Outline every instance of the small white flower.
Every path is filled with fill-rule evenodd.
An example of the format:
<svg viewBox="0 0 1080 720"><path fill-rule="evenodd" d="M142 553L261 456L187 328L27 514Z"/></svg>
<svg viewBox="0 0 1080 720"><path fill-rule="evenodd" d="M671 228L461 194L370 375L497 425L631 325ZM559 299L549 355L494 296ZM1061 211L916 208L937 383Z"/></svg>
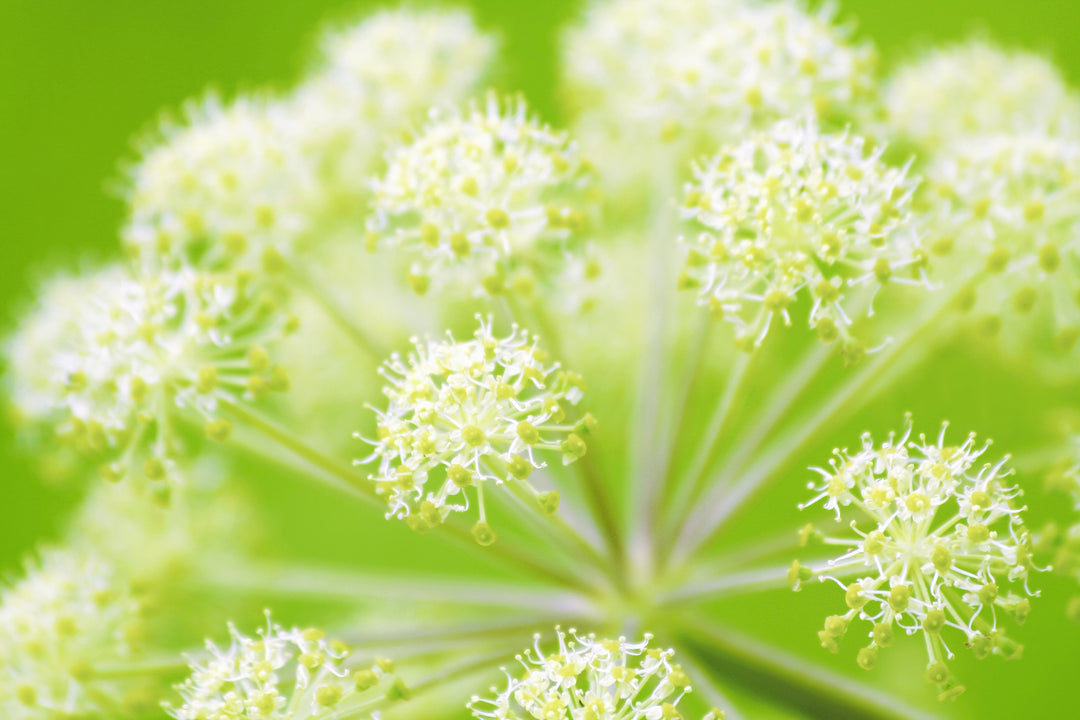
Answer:
<svg viewBox="0 0 1080 720"><path fill-rule="evenodd" d="M943 698L952 698L963 690L951 676L944 662L954 656L945 638L952 632L979 657L995 654L1007 657L1018 655L1021 647L1005 636L999 622L1006 613L1022 624L1030 610L1027 576L1031 567L1031 538L1021 519L1023 508L1016 505L1021 491L1003 482L1012 472L1004 468L1007 458L994 464L977 464L990 445L977 446L972 434L959 446L945 444L945 425L935 443L911 437L910 417L904 433L876 447L867 433L858 452L838 450L828 469L816 468L823 480L810 486L817 494L801 508L821 502L835 512L838 524L851 530L823 540L828 545L849 549L831 561L820 580L832 580L845 590L846 613L828 617L818 638L833 653L855 619L869 624L869 645L860 650L857 662L867 670L875 665L879 648L890 646L897 632L924 634L928 655L927 679L938 685ZM808 577L797 573L791 576L797 589ZM847 584L840 577L856 578Z"/></svg>
<svg viewBox="0 0 1080 720"><path fill-rule="evenodd" d="M142 633L139 602L111 566L94 555L65 549L50 549L40 552L40 559L27 564L25 577L0 590L0 714L13 720L29 720L45 717L102 716L114 711L114 703L139 691L133 682L95 678L96 668L129 661L138 654L138 642Z"/></svg>
<svg viewBox="0 0 1080 720"><path fill-rule="evenodd" d="M650 635L635 644L626 640L597 639L595 635L580 636L572 628L568 635L557 628L558 650L546 655L541 648L541 635L535 635L534 648L517 657L525 671L519 678L507 673L509 684L492 698L473 697L469 705L474 717L495 720L621 720L671 720L682 718L676 707L685 694L691 690L688 677L680 667L672 662L673 650L649 649ZM712 711L712 718L719 717L718 711Z"/></svg>
<svg viewBox="0 0 1080 720"><path fill-rule="evenodd" d="M899 67L888 84L885 96L889 125L894 133L926 149L949 153L953 144L971 136L1002 133L1039 133L1075 137L1080 130L1080 100L1069 88L1059 70L1043 57L1023 52L1005 50L982 40L975 39L951 46L935 49Z"/></svg>
<svg viewBox="0 0 1080 720"><path fill-rule="evenodd" d="M153 269L189 264L208 270L232 267L274 272L282 270L295 253L310 225L310 213L317 188L313 163L287 135L283 108L269 100L242 98L227 106L213 97L186 105L184 123L164 123L156 142L147 143L142 160L131 169L128 196L130 216L123 232L125 243L136 256Z"/></svg>
<svg viewBox="0 0 1080 720"><path fill-rule="evenodd" d="M267 627L258 631L257 637L244 636L230 623L231 645L222 649L207 640L208 659L192 661L192 676L176 688L185 702L179 707L165 705L171 716L179 720L314 720L325 717L335 708L349 708L349 717L370 719L382 700L405 698L408 688L399 681L391 681L392 663L383 659L369 668L354 669L348 666L349 648L341 642L326 640L323 632L317 629L287 629L272 623L267 611Z"/></svg>
<svg viewBox="0 0 1080 720"><path fill-rule="evenodd" d="M47 294L42 305L25 320L24 329L17 333L9 351L21 353L19 337L50 338L50 347L31 351L41 362L37 367L20 362L13 369L30 373L27 381L13 375L12 386L38 388L31 393L15 392L14 401L27 403L22 413L100 464L102 474L113 481L135 473L153 480L176 479L176 459L182 454L181 435L174 427L180 418L201 420L210 439L225 440L231 427L220 411L220 403L257 399L288 388L288 375L272 363L265 347L291 328L270 299L245 274L210 274L183 269L133 276L120 268L107 268L77 285L81 294L64 293L65 304L60 309L52 304L57 298Z"/></svg>
<svg viewBox="0 0 1080 720"><path fill-rule="evenodd" d="M494 296L509 291L528 292L537 280L542 280L562 269L570 252L582 242L589 205L589 171L566 136L530 119L523 100L502 101L490 94L486 102L445 116L434 111L427 127L413 140L388 151L386 173L374 181L374 215L369 225L373 241L396 245L416 259L408 277L415 291L425 293L432 281L446 283L456 271L479 292Z"/></svg>
<svg viewBox="0 0 1080 720"><path fill-rule="evenodd" d="M828 127L842 127L852 120L872 114L876 107L876 53L870 45L853 42L851 28L835 24L832 3L812 12L802 2L787 0L766 3L731 0L614 0L590 5L583 24L568 31L566 41L567 97L579 115L577 122L583 142L622 174L633 167L635 178L654 180L658 165L679 162L787 118L813 116Z"/></svg>
<svg viewBox="0 0 1080 720"><path fill-rule="evenodd" d="M980 330L991 335L1001 329L1003 316L1027 316L1038 308L1049 319L1059 349L1070 349L1080 337L1080 172L1080 142L1038 134L977 136L955 142L929 165L919 224L925 229L927 248L936 256L931 267L939 269L942 277L974 277L976 282L961 299L961 307L975 314ZM1025 318L1023 326L1035 324Z"/></svg>
<svg viewBox="0 0 1080 720"><path fill-rule="evenodd" d="M382 367L388 406L379 412L374 455L358 463L379 459L379 474L372 476L378 492L389 504L389 516L405 519L416 530L426 530L445 521L449 513L469 510L468 489L475 487L480 517L473 533L479 543L488 544L496 537L486 522L483 498L485 484L521 483L547 513L556 511L559 493L536 491L527 480L534 469L545 466L538 456L548 453L561 454L564 465L584 456L587 446L584 438L596 425L590 414L578 421L570 421L567 411L581 399L585 385L579 375L563 370L558 363L549 363L534 337L516 328L505 339L494 336L490 322L482 321L472 341L415 341L416 352L406 360L395 355Z"/></svg>
<svg viewBox="0 0 1080 720"><path fill-rule="evenodd" d="M290 140L318 165L323 202L331 212L341 213L351 205L360 210L369 191L370 177L375 170L386 142L433 107L458 104L476 93L491 70L498 45L490 35L480 32L468 14L459 10L384 10L353 26L327 33L322 42L323 65L287 99Z"/></svg>
<svg viewBox="0 0 1080 720"><path fill-rule="evenodd" d="M840 337L843 352L858 355L865 346L849 332L854 316L872 314L872 305L854 306L851 286L872 285L875 293L889 283L925 284L923 255L910 223L910 200L915 184L902 169L889 168L880 159L880 151L868 153L862 137L819 133L812 122L783 121L769 131L724 149L708 160L693 167L693 181L687 183L681 212L693 234L683 239L690 251L680 286L698 291L700 303L738 328L740 346L748 349L761 343L777 316L787 325L791 322L788 309L804 292L813 301L808 322L826 343Z"/></svg>

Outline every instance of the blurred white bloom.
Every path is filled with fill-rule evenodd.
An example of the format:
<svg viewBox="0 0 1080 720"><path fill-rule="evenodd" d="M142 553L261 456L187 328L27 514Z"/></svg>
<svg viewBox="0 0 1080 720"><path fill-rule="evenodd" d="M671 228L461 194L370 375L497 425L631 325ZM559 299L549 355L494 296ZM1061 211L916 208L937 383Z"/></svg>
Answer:
<svg viewBox="0 0 1080 720"><path fill-rule="evenodd" d="M386 173L374 182L374 215L369 225L373 241L396 245L415 258L409 279L415 291L425 293L432 281L446 284L457 270L465 277L457 279L489 295L531 289L536 280L546 278L560 270L583 236L590 204L589 169L565 134L554 131L529 118L525 104L521 99L502 101L490 94L485 103L443 116L435 111L425 129L409 142L394 147L388 152Z"/></svg>
<svg viewBox="0 0 1080 720"><path fill-rule="evenodd" d="M192 660L192 676L176 688L185 702L179 707L165 706L176 720L312 720L330 717L329 713L346 713L353 718L372 718L375 709L386 699L403 699L409 692L400 681L390 682L392 664L384 660L368 668L357 669L348 667L349 648L341 642L326 640L323 632L317 629L287 629L272 623L267 612L267 627L258 631L257 637L245 636L230 624L231 645L222 649L207 640L208 660Z"/></svg>
<svg viewBox="0 0 1080 720"><path fill-rule="evenodd" d="M414 341L416 352L405 361L395 354L381 370L388 383L383 390L389 401L387 408L377 412L378 424L374 455L357 463L379 459L379 473L371 478L390 507L387 515L405 519L414 529L423 531L440 524L452 513L469 510L468 488L475 487L479 519L472 533L479 543L490 544L496 537L486 521L483 490L486 484L519 483L550 514L558 506L558 492L538 492L527 480L534 469L545 466L536 455L547 452L561 454L564 465L573 462L586 454L585 437L596 425L590 414L574 423L566 412L582 398L584 383L579 376L549 362L534 337L515 328L509 336L500 339L493 334L490 322L482 322L472 341Z"/></svg>
<svg viewBox="0 0 1080 720"><path fill-rule="evenodd" d="M879 648L891 646L897 631L924 635L928 654L927 679L938 686L944 699L962 693L944 662L954 656L944 637L953 632L980 659L990 654L1017 657L1022 648L1007 637L999 624L1003 613L1023 624L1030 610L1027 578L1032 565L1030 536L1020 517L1024 509L1016 504L1021 491L1004 483L1012 471L1005 469L1006 458L994 464L977 464L990 445L977 446L973 433L959 446L945 444L946 424L935 442L912 438L910 417L904 433L876 447L869 434L864 434L860 451L837 450L829 468L814 468L823 479L810 487L817 495L800 508L820 502L835 513L840 532L824 543L849 550L829 562L828 573L819 579L833 581L845 590L846 613L828 617L819 637L824 647L836 653L839 641L856 618L870 625L869 645L859 651L858 664L868 670L875 665Z"/></svg>
<svg viewBox="0 0 1080 720"><path fill-rule="evenodd" d="M525 671L518 679L508 673L508 686L491 698L473 697L469 705L474 717L496 720L525 720L531 718L551 720L674 720L682 717L676 706L690 689L689 679L682 669L672 662L673 650L649 649L650 635L635 644L625 640L597 639L595 635L580 636L571 628L569 635L557 630L559 647L555 653L545 654L540 646L541 635L536 635L534 648L517 657ZM721 717L718 711L712 711L711 718Z"/></svg>
<svg viewBox="0 0 1080 720"><path fill-rule="evenodd" d="M782 118L815 116L824 123L841 127L852 119L874 112L876 55L870 46L852 42L850 28L835 25L833 5L812 11L799 1L757 2L734 0L614 0L592 5L583 24L567 33L564 65L567 71L566 94L579 117L581 136L590 152L597 143L621 173L643 153L652 162L681 161L718 143L735 141L753 129L763 129ZM655 178L655 169L644 163L640 171ZM681 149L657 142L681 140ZM667 157L648 151L659 145Z"/></svg>
<svg viewBox="0 0 1080 720"><path fill-rule="evenodd" d="M693 169L694 180L687 184L681 213L697 234L683 239L690 248L681 286L699 292L699 303L709 306L713 314L737 325L740 346L747 350L761 343L777 316L790 325L789 307L804 293L813 301L808 321L826 343L840 337L843 353L856 357L866 349L851 333L852 318L872 314L872 304L852 292L852 286L871 285L875 294L888 283L923 283L924 256L910 222L910 200L915 184L903 170L889 167L856 136L820 134L812 122L783 121L769 131L729 147Z"/></svg>
<svg viewBox="0 0 1080 720"><path fill-rule="evenodd" d="M137 703L139 691L133 681L101 676L98 671L136 657L142 629L139 603L109 565L94 556L61 548L41 551L39 560L27 564L25 577L0 590L0 716L14 720L71 717L115 717L126 703Z"/></svg>
<svg viewBox="0 0 1080 720"><path fill-rule="evenodd" d="M458 104L480 90L494 63L497 47L495 40L477 29L468 13L458 10L388 10L377 13L355 26L329 33L323 40L323 66L300 86L287 101L292 142L318 163L325 203L336 209L345 209L367 195L371 173L375 171L388 138L406 128L432 107Z"/></svg>
<svg viewBox="0 0 1080 720"><path fill-rule="evenodd" d="M254 547L259 537L252 500L230 485L220 487L219 482L227 472L221 463L208 458L183 473L193 481L170 491L168 507L159 506L156 486L138 482L102 483L93 488L75 516L67 534L68 541L78 547L92 550L138 587L156 599L173 592L209 564L227 561Z"/></svg>
<svg viewBox="0 0 1080 720"><path fill-rule="evenodd" d="M1038 133L1074 137L1080 129L1080 100L1070 90L1060 72L1043 57L1023 52L1005 50L985 41L976 39L956 45L935 49L898 68L889 82L885 95L889 126L893 133L926 149L950 154L954 144L972 136L1000 133Z"/></svg>
<svg viewBox="0 0 1080 720"><path fill-rule="evenodd" d="M269 100L242 98L227 106L212 97L186 106L184 123L165 123L155 141L147 144L142 160L131 169L129 196L130 216L122 235L129 248L153 269L187 263L209 270L238 266L253 270L279 271L285 268L308 229L316 190L314 164L287 135L283 108Z"/></svg>
<svg viewBox="0 0 1080 720"><path fill-rule="evenodd" d="M175 460L182 451L178 420L202 420L207 435L213 440L225 440L231 425L220 413L220 403L259 399L289 386L284 370L272 363L265 347L291 328L272 304L245 275L207 274L185 269L133 277L118 268L107 268L80 284L81 295L66 293L63 308L53 306L54 296L29 315L12 348L24 334L52 339L48 351L33 351L41 355L39 367L16 362L11 382L16 405L25 400L22 412L101 464L102 475L115 481L135 471L152 480L176 479ZM26 394L21 389L44 381L41 390ZM26 383L18 372L29 372Z"/></svg>
<svg viewBox="0 0 1080 720"><path fill-rule="evenodd" d="M920 200L927 249L937 256L932 266L941 266L943 278L978 276L977 286L962 299L965 309L974 309L981 327L991 335L1000 328L1002 315L1026 315L1040 307L1050 319L1058 347L1068 349L1080 338L1080 143L1039 134L978 136L954 143L948 153L937 156L927 170L926 193Z"/></svg>

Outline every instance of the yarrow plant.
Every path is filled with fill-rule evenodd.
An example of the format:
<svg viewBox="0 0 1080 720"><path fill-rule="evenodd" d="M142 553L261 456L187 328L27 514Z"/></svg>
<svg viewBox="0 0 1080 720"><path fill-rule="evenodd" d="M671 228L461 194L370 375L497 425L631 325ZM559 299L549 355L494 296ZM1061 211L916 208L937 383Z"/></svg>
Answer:
<svg viewBox="0 0 1080 720"><path fill-rule="evenodd" d="M1080 465L1074 440L1080 285L1076 95L1050 62L980 40L923 54L879 78L875 50L836 9L789 0L594 0L560 32L557 97L507 85L515 70L545 68L534 44L510 43L459 9L392 8L326 30L302 79L286 90L200 96L142 136L120 173L125 214L115 259L46 280L4 342L4 392L18 441L49 485L70 492L71 514L41 530L47 541L0 591L0 716L23 720L442 720L659 720L761 717L872 718L1023 716L1066 682L1080 576ZM994 436L1010 455L971 434L896 432L828 452L907 410L936 427L943 416ZM967 657L1017 660L1004 683ZM854 662L830 664L829 652L851 645ZM999 349L969 331L1004 338Z"/></svg>

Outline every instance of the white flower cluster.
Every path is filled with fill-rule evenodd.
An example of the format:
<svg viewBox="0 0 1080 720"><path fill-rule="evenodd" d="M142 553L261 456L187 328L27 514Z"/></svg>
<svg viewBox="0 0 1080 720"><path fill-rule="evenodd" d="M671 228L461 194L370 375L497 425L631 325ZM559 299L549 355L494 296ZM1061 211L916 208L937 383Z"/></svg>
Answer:
<svg viewBox="0 0 1080 720"><path fill-rule="evenodd" d="M281 106L268 100L241 99L226 107L214 97L187 105L185 123L167 123L162 127L159 141L149 144L141 161L131 168L128 200L130 216L123 234L126 245L141 259L156 268L194 263L205 269L233 267L275 271L283 268L308 229L311 208L317 190L313 163L286 134L287 121Z"/></svg>
<svg viewBox="0 0 1080 720"><path fill-rule="evenodd" d="M569 635L558 630L558 650L546 655L540 647L541 636L536 634L534 648L517 657L525 672L519 679L508 675L508 685L493 698L473 697L469 706L475 718L499 720L674 720L682 717L677 708L678 702L691 690L689 679L680 667L672 662L673 650L649 649L650 635L635 644L626 640L597 639L595 635L580 636L571 628ZM713 710L706 718L721 718L723 713Z"/></svg>
<svg viewBox="0 0 1080 720"><path fill-rule="evenodd" d="M25 577L0 591L0 715L11 720L32 720L42 718L119 716L139 704L140 688L131 682L101 675L102 669L136 658L142 633L141 604L108 564L93 555L64 549L50 549L42 552L39 560L28 565Z"/></svg>
<svg viewBox="0 0 1080 720"><path fill-rule="evenodd" d="M953 656L944 636L955 631L976 656L1018 656L1022 648L1006 636L999 623L1002 613L1022 624L1030 611L1027 577L1032 568L1030 536L1020 517L1024 508L1017 506L1020 490L1003 483L1011 471L1005 469L1006 460L977 465L990 443L978 447L972 434L960 446L945 444L945 425L935 443L922 436L913 440L910 417L905 432L876 447L867 433L858 452L837 451L828 469L816 468L823 480L809 487L818 494L801 508L821 502L836 514L837 523L850 519L850 532L824 539L826 544L848 550L828 563L828 574L819 579L832 580L845 590L846 613L828 617L819 637L824 647L834 652L854 619L870 624L869 644L858 652L858 664L868 670L876 664L879 649L892 645L897 629L909 635L923 633L928 653L927 680L939 686L943 698L954 697L964 690L951 675L945 662ZM796 578L796 588L807 578Z"/></svg>
<svg viewBox="0 0 1080 720"><path fill-rule="evenodd" d="M1080 130L1080 100L1068 87L1060 72L1043 57L1016 51L1007 51L977 39L935 50L896 69L885 93L885 103L891 132L925 149L950 152L952 144L972 136L1002 133L1040 133L1075 136Z"/></svg>
<svg viewBox="0 0 1080 720"><path fill-rule="evenodd" d="M192 662L192 676L176 687L185 702L179 707L165 705L171 716L179 720L312 720L343 716L370 719L385 700L403 699L409 692L404 684L392 678L393 666L389 661L380 661L369 668L354 670L347 666L349 648L341 642L326 640L323 631L316 629L287 629L272 623L267 612L267 628L259 630L257 637L245 636L230 624L231 644L225 649L207 641L208 660Z"/></svg>
<svg viewBox="0 0 1080 720"><path fill-rule="evenodd" d="M596 424L589 414L575 423L568 418L568 410L580 401L585 386L581 377L549 362L534 337L515 327L508 337L495 337L490 322L482 321L472 341L414 341L416 350L406 361L395 355L381 369L389 384L383 390L389 401L387 408L377 412L378 424L374 455L357 463L379 460L379 472L371 478L389 506L389 515L404 519L417 531L442 524L452 512L465 512L470 507L466 488L475 487L480 516L472 532L480 544L490 544L496 537L485 519L484 488L487 483L514 483L526 490L546 513L554 513L560 500L557 491L539 492L527 480L534 469L545 466L536 456L543 452L561 453L564 465L576 461L587 452L585 437Z"/></svg>
<svg viewBox="0 0 1080 720"><path fill-rule="evenodd" d="M14 402L24 421L46 427L100 464L102 474L112 481L137 473L151 480L178 479L175 462L182 453L180 419L201 420L210 439L225 440L231 428L229 420L221 416L220 404L260 398L289 387L285 371L272 363L265 347L291 328L270 299L244 274L209 274L183 269L136 276L112 266L78 282L61 281L61 294L47 293L44 303L27 317L8 345L12 354ZM52 303L60 296L66 301L61 308Z"/></svg>
<svg viewBox="0 0 1080 720"><path fill-rule="evenodd" d="M919 223L925 227L927 249L940 257L942 267L955 266L956 275L969 278L978 273L976 286L963 299L967 309L975 308L982 330L993 335L1001 327L1003 314L1026 315L1042 303L1053 325L1056 343L1061 349L1069 349L1080 336L1080 142L1038 134L978 136L957 142L933 161L927 169L927 207Z"/></svg>
<svg viewBox="0 0 1080 720"><path fill-rule="evenodd" d="M370 223L371 241L399 246L415 258L408 280L419 294L426 292L433 278L443 280L453 269L466 269L464 282L489 295L530 291L536 280L547 278L564 268L568 247L581 244L589 210L589 169L565 134L551 130L529 117L524 102L488 96L486 103L444 116L434 111L429 125L414 139L388 151L386 173L374 183L374 214Z"/></svg>
<svg viewBox="0 0 1080 720"><path fill-rule="evenodd" d="M693 169L694 179L687 184L681 214L698 233L683 240L690 248L680 286L698 291L701 304L708 305L713 314L736 325L740 346L747 350L761 343L777 316L790 325L789 308L804 292L812 301L808 322L824 342L840 339L843 352L857 357L866 348L851 334L852 316L872 315L871 297L852 295L852 286L870 285L875 293L889 283L924 283L925 257L911 226L910 200L915 184L904 171L883 164L879 151L869 152L861 137L820 133L812 122L783 121L768 131L726 148Z"/></svg>
<svg viewBox="0 0 1080 720"><path fill-rule="evenodd" d="M582 114L583 125L599 125L599 137L617 135L624 142L635 135L654 145L658 139L687 138L690 153L738 139L751 129L764 129L779 119L812 115L837 126L866 113L865 107L874 105L876 54L871 46L852 42L850 30L835 24L831 5L812 12L801 2L790 0L764 3L741 0L615 0L597 4L587 11L585 23L569 32L566 44L567 96Z"/></svg>
<svg viewBox="0 0 1080 720"><path fill-rule="evenodd" d="M418 119L431 108L457 104L477 92L493 66L498 43L477 29L468 13L458 10L388 10L376 13L358 25L326 34L322 44L323 64L287 100L291 140L316 162L323 185L324 201L337 210L365 195L387 137Z"/></svg>

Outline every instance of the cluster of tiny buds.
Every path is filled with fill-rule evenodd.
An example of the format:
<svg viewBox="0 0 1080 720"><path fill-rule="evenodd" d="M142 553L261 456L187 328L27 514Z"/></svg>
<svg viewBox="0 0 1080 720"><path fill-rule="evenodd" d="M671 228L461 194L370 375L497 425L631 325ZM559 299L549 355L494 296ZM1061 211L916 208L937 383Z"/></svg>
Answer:
<svg viewBox="0 0 1080 720"><path fill-rule="evenodd" d="M822 502L846 531L833 537L808 526L799 534L803 544L813 542L845 551L822 568L817 579L837 583L844 591L846 612L828 617L818 639L833 653L854 619L870 624L869 644L857 653L860 667L874 668L880 648L892 646L897 631L924 635L928 656L926 678L939 687L941 699L951 699L964 690L950 674L945 661L954 656L944 638L955 631L978 658L993 654L1009 658L1019 657L1022 648L1007 637L999 622L1003 613L1022 624L1030 611L1028 573L1033 567L1031 538L1022 521L1023 507L1017 506L1020 490L1005 484L1007 457L995 463L977 464L990 444L977 445L973 434L960 445L945 444L945 424L935 443L922 436L913 440L910 416L904 433L876 447L867 433L858 452L837 450L829 468L814 468L823 479L809 486L816 494L804 507ZM795 562L788 577L797 590L815 573ZM840 522L849 513L857 514L845 528Z"/></svg>
<svg viewBox="0 0 1080 720"><path fill-rule="evenodd" d="M488 296L530 293L538 281L546 280L562 270L569 255L580 254L591 200L589 168L565 134L551 130L529 117L523 99L502 101L492 93L483 104L445 115L433 109L430 122L416 137L388 151L386 173L374 181L374 204L369 226L369 242L373 248L383 243L399 247L414 259L407 279L418 294L426 293L433 281L445 283L457 280Z"/></svg>
<svg viewBox="0 0 1080 720"><path fill-rule="evenodd" d="M318 629L286 629L272 622L267 610L265 628L260 629L256 637L246 636L229 624L231 644L221 649L208 640L206 660L192 660L192 675L176 688L184 701L179 707L165 703L166 710L177 720L313 720L330 717L332 713L347 711L349 717L371 719L380 708L393 701L408 699L410 691L401 679L394 677L393 662L380 659L369 667L355 668L351 661L349 647L340 641L330 640Z"/></svg>
<svg viewBox="0 0 1080 720"><path fill-rule="evenodd" d="M725 148L704 163L695 165L680 210L694 236L682 238L689 251L679 287L694 291L715 316L736 325L738 346L749 351L761 343L778 318L790 326L789 308L804 292L812 301L808 322L823 342L839 340L842 352L854 361L866 350L862 342L851 335L852 316L873 316L873 295L891 283L928 285L925 276L926 258L911 227L910 199L916 183L901 169L889 167L880 159L880 149L868 154L863 139L853 135L820 133L812 121L782 121L770 130ZM852 293L852 288L870 285L871 293Z"/></svg>
<svg viewBox="0 0 1080 720"><path fill-rule="evenodd" d="M180 421L201 421L208 439L221 442L229 436L232 424L223 414L223 405L259 399L288 388L289 380L284 370L272 362L266 347L296 327L245 273L205 273L189 269L132 275L126 268L108 268L75 282L63 308L43 306L26 318L10 343L11 353L27 354L39 364L13 362L14 401L24 421L49 428L64 441L100 463L101 475L113 481L136 474L152 481L178 480L177 460L183 453ZM49 343L41 348L19 347L24 343ZM22 387L33 389L30 398L20 393Z"/></svg>
<svg viewBox="0 0 1080 720"><path fill-rule="evenodd" d="M475 718L495 720L525 720L529 718L543 718L547 720L682 720L677 705L691 689L689 678L679 665L672 663L673 650L647 648L652 636L646 634L641 642L630 642L625 638L600 640L594 635L581 636L572 628L568 634L556 628L558 647L552 654L543 652L539 633L534 638L534 647L516 658L525 671L518 678L506 671L508 682L504 689L492 688L492 697L474 696L469 704ZM724 713L714 708L705 716L705 720L722 720Z"/></svg>
<svg viewBox="0 0 1080 720"><path fill-rule="evenodd" d="M515 495L523 496L547 515L556 512L559 502L558 491L539 491L528 481L534 470L545 466L536 456L540 453L560 453L564 465L578 460L587 453L586 437L597 428L591 414L572 422L567 411L580 401L585 386L581 377L548 360L535 337L515 326L507 337L494 336L491 321L478 317L480 326L471 340L458 342L448 335L447 341L414 341L415 353L404 359L395 354L380 370L388 383L383 390L389 401L385 410L377 410L377 434L372 455L356 464L379 460L379 472L371 477L377 491L388 503L390 516L401 518L419 532L443 523L451 513L469 510L469 492L475 492L479 518L472 531L476 541L484 545L493 543L496 535L487 522L484 495L486 484L506 485Z"/></svg>

